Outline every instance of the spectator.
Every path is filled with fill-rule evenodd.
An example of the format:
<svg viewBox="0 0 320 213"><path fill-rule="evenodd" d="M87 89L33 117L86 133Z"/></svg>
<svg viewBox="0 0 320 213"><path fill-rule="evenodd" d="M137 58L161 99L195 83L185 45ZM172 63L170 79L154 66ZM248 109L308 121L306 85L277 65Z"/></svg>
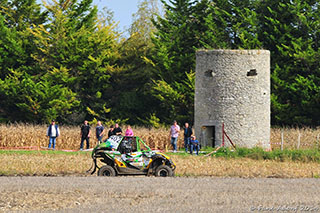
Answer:
<svg viewBox="0 0 320 213"><path fill-rule="evenodd" d="M179 125L177 125L177 121L174 121L173 124L170 129L171 144L172 144L174 151L175 152L177 152L177 140L179 135L180 129Z"/></svg>
<svg viewBox="0 0 320 213"><path fill-rule="evenodd" d="M109 130L108 133L108 138L110 138L113 134L114 136L114 127L115 126L111 125Z"/></svg>
<svg viewBox="0 0 320 213"><path fill-rule="evenodd" d="M101 144L102 137L103 139L103 133L104 135L105 130L102 124L101 125L101 121L99 121L97 122L96 131L96 136L99 144L100 142Z"/></svg>
<svg viewBox="0 0 320 213"><path fill-rule="evenodd" d="M190 139L192 138L190 138L193 133L192 130L193 129L189 127L189 123L186 122L184 128L184 144L186 153L188 152L188 148L190 148Z"/></svg>
<svg viewBox="0 0 320 213"><path fill-rule="evenodd" d="M89 148L89 141L91 132L90 127L87 120L85 120L83 125L81 127L81 133L80 131L81 139L80 150L83 150L83 143L85 139L86 141L86 146L88 150Z"/></svg>
<svg viewBox="0 0 320 213"><path fill-rule="evenodd" d="M133 130L132 129L130 125L129 126L128 124L127 129L125 133L125 136L134 136Z"/></svg>
<svg viewBox="0 0 320 213"><path fill-rule="evenodd" d="M117 124L116 122L115 127L113 131L113 134L116 135L121 135L122 133L122 129L120 128L118 122Z"/></svg>
<svg viewBox="0 0 320 213"><path fill-rule="evenodd" d="M190 154L192 155L194 150L196 151L196 155L198 155L200 148L200 144L198 140L196 140L196 136L191 136L191 142L190 140L191 144L190 149Z"/></svg>
<svg viewBox="0 0 320 213"><path fill-rule="evenodd" d="M59 128L57 124L55 124L55 120L52 120L51 125L50 124L47 130L47 135L49 138L49 143L48 147L50 150L52 145L52 149L55 150L56 140L56 138L60 135Z"/></svg>

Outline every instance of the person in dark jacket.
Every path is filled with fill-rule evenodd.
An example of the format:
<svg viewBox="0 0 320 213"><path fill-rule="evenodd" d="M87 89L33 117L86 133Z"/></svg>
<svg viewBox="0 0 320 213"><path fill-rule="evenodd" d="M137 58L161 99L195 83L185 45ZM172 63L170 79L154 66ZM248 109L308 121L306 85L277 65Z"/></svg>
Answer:
<svg viewBox="0 0 320 213"><path fill-rule="evenodd" d="M115 126L111 125L109 130L108 133L108 138L110 138L113 134L114 136L114 127Z"/></svg>
<svg viewBox="0 0 320 213"><path fill-rule="evenodd" d="M49 138L49 143L48 147L50 150L52 145L52 149L55 150L56 140L56 139L60 134L58 125L55 122L55 120L52 120L51 125L50 124L47 130L47 135Z"/></svg>
<svg viewBox="0 0 320 213"><path fill-rule="evenodd" d="M80 150L83 150L83 145L85 139L86 141L87 148L88 150L90 146L89 145L89 141L91 132L90 127L87 120L85 120L83 125L81 127L80 136L81 134L81 139Z"/></svg>
<svg viewBox="0 0 320 213"><path fill-rule="evenodd" d="M118 122L117 124L116 122L115 127L113 131L113 134L116 135L122 135L122 129L120 128Z"/></svg>
<svg viewBox="0 0 320 213"><path fill-rule="evenodd" d="M185 123L184 130L184 141L185 151L188 152L188 148L189 150L191 144L190 143L191 138L190 138L192 134L193 134L192 129L189 125L189 123Z"/></svg>

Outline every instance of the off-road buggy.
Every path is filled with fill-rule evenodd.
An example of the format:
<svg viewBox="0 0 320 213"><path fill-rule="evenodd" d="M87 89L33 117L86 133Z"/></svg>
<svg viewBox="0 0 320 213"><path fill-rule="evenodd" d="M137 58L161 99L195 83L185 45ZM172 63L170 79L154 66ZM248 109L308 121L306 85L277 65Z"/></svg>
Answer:
<svg viewBox="0 0 320 213"><path fill-rule="evenodd" d="M92 152L93 166L93 170L91 173L93 175L98 168L98 176L105 176L128 175L146 175L165 176L174 176L174 171L176 167L175 163L169 157L162 153L158 151L154 151L149 148L139 137L133 136L112 136L104 142L98 145L94 148Z"/></svg>

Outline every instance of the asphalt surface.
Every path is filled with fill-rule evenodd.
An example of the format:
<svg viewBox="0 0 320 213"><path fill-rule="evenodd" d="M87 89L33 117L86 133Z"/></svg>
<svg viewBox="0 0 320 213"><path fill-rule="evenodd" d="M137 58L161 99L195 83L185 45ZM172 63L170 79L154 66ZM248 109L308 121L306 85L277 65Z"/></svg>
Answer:
<svg viewBox="0 0 320 213"><path fill-rule="evenodd" d="M72 177L0 177L0 212L7 212L15 211L22 212L320 212L320 179L278 179L274 178L264 179L223 178L205 177L181 177L167 178L145 177Z"/></svg>

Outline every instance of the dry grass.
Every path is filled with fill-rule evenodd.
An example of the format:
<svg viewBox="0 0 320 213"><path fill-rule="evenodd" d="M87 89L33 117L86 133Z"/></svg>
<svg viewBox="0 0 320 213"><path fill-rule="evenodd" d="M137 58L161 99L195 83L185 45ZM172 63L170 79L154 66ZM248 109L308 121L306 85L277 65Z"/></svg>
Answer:
<svg viewBox="0 0 320 213"><path fill-rule="evenodd" d="M44 147L48 147L48 139L46 136L47 126L43 125L19 124L12 124L10 125L0 124L0 147L22 147L27 146ZM299 131L300 133L300 149L306 149L319 148L320 128L313 129L311 128L299 128L301 129L293 128L272 128L270 140L273 149L280 148L281 140L281 132L283 132L284 144L284 148L291 149L296 149L298 145ZM169 130L164 128L160 129L151 129L136 127L133 130L135 134L141 138L152 148L165 150L167 149L171 149L169 134ZM57 140L56 149L70 149L75 150L79 149L80 143L80 127L74 126L60 126L61 135ZM90 142L90 146L94 147L97 142L93 133ZM178 147L183 147L183 137L179 137L178 143ZM91 130L95 133L94 126ZM126 131L124 127L122 131Z"/></svg>
<svg viewBox="0 0 320 213"><path fill-rule="evenodd" d="M265 161L260 161L243 158L241 159L230 159L210 157L194 156L183 156L173 155L171 156L177 165L176 175L181 176L206 176L241 177L276 177L291 178L314 177L320 177L320 168L318 163L287 162ZM60 154L43 154L39 153L29 154L19 154L15 153L11 154L0 154L0 175L88 175L86 172L91 165L92 159L91 161L90 153L80 153L72 155Z"/></svg>
<svg viewBox="0 0 320 213"><path fill-rule="evenodd" d="M173 156L173 160L178 164L176 172L178 175L185 176L209 176L232 177L243 177L247 178L258 177L278 177L285 178L320 177L320 168L318 163L310 162L311 163L294 162L290 161L286 162L282 162L265 160L254 160L245 158L237 159L230 159L211 157L193 156L189 156L183 157Z"/></svg>
<svg viewBox="0 0 320 213"><path fill-rule="evenodd" d="M76 175L78 174L85 175L85 171L89 169L91 165L92 161L89 153L85 154L81 153L73 155L59 154L45 154L41 153L23 154L13 152L12 154L0 154L0 175L72 175Z"/></svg>

